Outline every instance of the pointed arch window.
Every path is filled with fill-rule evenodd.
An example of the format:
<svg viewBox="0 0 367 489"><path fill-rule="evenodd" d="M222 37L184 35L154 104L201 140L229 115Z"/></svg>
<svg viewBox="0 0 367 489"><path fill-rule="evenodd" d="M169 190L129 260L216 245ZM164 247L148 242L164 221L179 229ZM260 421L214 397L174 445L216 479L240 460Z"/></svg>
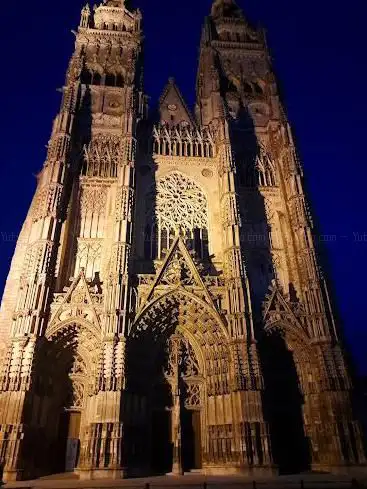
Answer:
<svg viewBox="0 0 367 489"><path fill-rule="evenodd" d="M276 178L275 169L274 165L269 156L264 150L261 150L256 162L256 167L255 167L257 175L258 185L264 187L273 187L277 185Z"/></svg>
<svg viewBox="0 0 367 489"><path fill-rule="evenodd" d="M100 74L97 72L98 73L94 73L93 78L93 85L101 85L102 78Z"/></svg>
<svg viewBox="0 0 367 489"><path fill-rule="evenodd" d="M124 87L124 79L122 75L123 74L117 74L116 79L116 86L121 88Z"/></svg>
<svg viewBox="0 0 367 489"><path fill-rule="evenodd" d="M91 71L86 68L85 67L82 71L81 76L81 83L87 85L91 85L92 83L93 75Z"/></svg>
<svg viewBox="0 0 367 489"><path fill-rule="evenodd" d="M118 167L121 155L120 150L120 144L118 139L103 137L92 140L89 145L84 147L84 153L82 163L82 176L86 177L111 178L117 178L118 172Z"/></svg>
<svg viewBox="0 0 367 489"><path fill-rule="evenodd" d="M243 162L242 162L240 174L240 184L245 187L274 187L278 185L277 175L275 165L273 161L263 147L260 147L257 155L250 152L246 155Z"/></svg>
<svg viewBox="0 0 367 489"><path fill-rule="evenodd" d="M116 75L112 73L107 73L105 79L105 84L106 86L110 86L112 87L116 86Z"/></svg>

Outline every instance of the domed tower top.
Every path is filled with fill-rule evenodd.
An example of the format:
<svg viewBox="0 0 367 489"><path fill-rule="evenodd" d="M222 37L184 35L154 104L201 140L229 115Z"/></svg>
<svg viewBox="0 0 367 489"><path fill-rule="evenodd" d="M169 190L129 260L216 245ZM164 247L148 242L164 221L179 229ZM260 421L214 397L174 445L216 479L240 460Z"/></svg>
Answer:
<svg viewBox="0 0 367 489"><path fill-rule="evenodd" d="M212 6L211 12L211 16L215 19L224 18L243 18L243 14L241 9L238 6L234 0L215 0Z"/></svg>
<svg viewBox="0 0 367 489"><path fill-rule="evenodd" d="M104 0L104 4L107 6L116 7L120 7L120 8L124 7L125 1L126 0Z"/></svg>

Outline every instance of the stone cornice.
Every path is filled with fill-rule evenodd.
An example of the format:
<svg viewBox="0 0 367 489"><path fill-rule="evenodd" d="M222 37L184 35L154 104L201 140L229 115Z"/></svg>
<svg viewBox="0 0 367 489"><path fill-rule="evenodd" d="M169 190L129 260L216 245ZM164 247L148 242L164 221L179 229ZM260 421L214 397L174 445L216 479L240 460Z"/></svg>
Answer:
<svg viewBox="0 0 367 489"><path fill-rule="evenodd" d="M231 52L234 49L243 51L243 54L247 55L250 54L254 54L263 55L265 50L261 44L257 43L247 43L232 41L225 41L215 40L211 42L213 47L222 51L227 51Z"/></svg>
<svg viewBox="0 0 367 489"><path fill-rule="evenodd" d="M183 157L177 156L170 156L156 155L153 157L155 164L160 165L168 165L173 167L182 165L189 166L217 166L217 158L192 157L182 156Z"/></svg>
<svg viewBox="0 0 367 489"><path fill-rule="evenodd" d="M86 42L106 41L118 41L125 46L128 46L133 44L137 45L141 42L143 38L140 34L123 31L102 30L96 29L89 29L80 28L77 35L77 41L82 41L84 38Z"/></svg>

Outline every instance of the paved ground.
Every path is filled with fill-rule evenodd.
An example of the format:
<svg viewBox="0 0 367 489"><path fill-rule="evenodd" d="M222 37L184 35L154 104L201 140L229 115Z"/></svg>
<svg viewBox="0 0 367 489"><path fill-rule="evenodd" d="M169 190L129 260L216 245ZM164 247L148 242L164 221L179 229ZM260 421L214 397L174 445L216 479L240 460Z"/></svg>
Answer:
<svg viewBox="0 0 367 489"><path fill-rule="evenodd" d="M89 488L140 489L166 489L173 488L202 489L285 489L344 489L354 487L367 487L367 469L352 470L349 474L307 474L258 478L254 481L250 476L234 476L228 477L195 475L189 474L180 477L176 476L167 476L117 480L106 480L80 481L74 474L61 474L30 481L7 483L3 489L27 488L52 489L85 489ZM352 482L353 478L358 482L357 486Z"/></svg>

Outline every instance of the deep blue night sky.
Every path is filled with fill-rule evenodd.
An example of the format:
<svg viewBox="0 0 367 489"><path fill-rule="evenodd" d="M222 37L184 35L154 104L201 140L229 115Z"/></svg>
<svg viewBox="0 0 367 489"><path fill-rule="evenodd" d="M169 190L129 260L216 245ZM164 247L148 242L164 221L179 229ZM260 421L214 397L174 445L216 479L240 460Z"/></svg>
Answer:
<svg viewBox="0 0 367 489"><path fill-rule="evenodd" d="M346 335L361 371L367 374L367 358L366 354L367 332L364 308L366 303L367 251L366 189L367 177L367 164L365 144L367 128L365 26L367 15L367 2L363 0L340 2L329 0L239 0L248 18L266 27L277 73L281 81L289 116L296 134L305 171L310 200L322 235L334 235L333 241L325 244L331 272L329 279L333 284L337 306ZM3 287L18 233L35 189L35 176L43 163L52 120L58 109L60 95L55 89L62 86L68 59L72 52L74 37L69 30L76 29L83 0L64 0L60 2L42 0L28 1L4 1L0 34L2 49L1 114L0 162L2 173L0 199L0 294ZM145 81L147 92L156 102L169 76L174 76L189 104L194 104L195 82L201 28L204 18L210 11L211 0L135 0L134 6L143 10L146 41Z"/></svg>

